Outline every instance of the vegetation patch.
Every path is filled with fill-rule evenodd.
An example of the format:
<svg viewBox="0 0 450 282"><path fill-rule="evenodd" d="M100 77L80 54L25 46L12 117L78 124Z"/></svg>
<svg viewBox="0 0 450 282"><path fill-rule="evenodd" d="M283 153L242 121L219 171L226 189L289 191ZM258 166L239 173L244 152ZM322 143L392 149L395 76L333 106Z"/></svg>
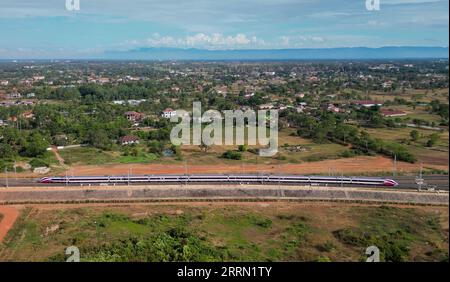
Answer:
<svg viewBox="0 0 450 282"><path fill-rule="evenodd" d="M382 207L372 210L365 210L357 227L350 227L336 230L333 235L341 242L347 245L363 248L371 246L375 246L379 248L382 261L400 262L410 260L411 250L417 244L422 243L430 247L429 255L425 255L422 259L437 260L446 260L449 256L441 252L436 252L437 246L435 242L444 240L444 236L441 230L439 219L434 215L430 215L416 214L412 209L401 209L389 207Z"/></svg>
<svg viewBox="0 0 450 282"><path fill-rule="evenodd" d="M69 246L76 246L81 250L81 261L123 262L128 261L286 261L360 261L365 259L365 249L373 244L380 248L382 261L437 261L448 260L448 227L444 229L441 220L449 215L441 208L439 213L412 208L325 206L319 209L295 204L271 204L267 207L227 205L212 206L172 205L151 205L72 208L61 210L41 210L37 212L27 207L8 234L0 248L0 261L66 261L65 249Z"/></svg>

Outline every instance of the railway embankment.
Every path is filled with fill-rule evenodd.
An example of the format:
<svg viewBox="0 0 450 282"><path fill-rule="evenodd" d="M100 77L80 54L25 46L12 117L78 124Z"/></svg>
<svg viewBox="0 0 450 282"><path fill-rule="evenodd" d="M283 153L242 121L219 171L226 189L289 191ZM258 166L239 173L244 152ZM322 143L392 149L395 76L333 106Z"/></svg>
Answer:
<svg viewBox="0 0 450 282"><path fill-rule="evenodd" d="M334 201L388 203L425 205L449 205L449 192L384 189L380 188L353 188L280 186L236 185L156 185L154 186L126 186L70 187L42 187L0 188L0 204L4 205L11 204L24 204L31 203L35 204L103 202L142 202L165 201L271 201L275 200L296 201Z"/></svg>

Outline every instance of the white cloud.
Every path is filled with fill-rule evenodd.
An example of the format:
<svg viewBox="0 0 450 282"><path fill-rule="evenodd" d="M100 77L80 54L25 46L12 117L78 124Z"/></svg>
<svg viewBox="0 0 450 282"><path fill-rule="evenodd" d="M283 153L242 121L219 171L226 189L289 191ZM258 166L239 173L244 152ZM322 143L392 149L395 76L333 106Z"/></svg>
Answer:
<svg viewBox="0 0 450 282"><path fill-rule="evenodd" d="M281 36L277 47L287 48L306 47L310 47L312 46L317 47L321 47L323 42L324 44L327 40L323 37L319 36L308 36L300 35L288 36L284 35L286 36Z"/></svg>
<svg viewBox="0 0 450 282"><path fill-rule="evenodd" d="M144 40L129 40L122 44L121 47L126 48L149 47L168 47L183 48L218 49L272 49L287 48L310 47L324 47L327 42L326 38L319 36L305 36L301 35L291 36L284 35L271 41L267 41L256 36L251 36L241 33L234 35L226 35L219 33L214 33L210 34L204 33L198 33L193 35L189 35L185 37L162 36L159 34L153 34L151 37Z"/></svg>
<svg viewBox="0 0 450 282"><path fill-rule="evenodd" d="M129 46L163 47L192 48L219 49L229 49L252 48L261 48L265 46L266 42L262 39L255 36L247 36L246 34L240 33L233 35L225 35L221 33L215 33L209 34L203 33L199 33L178 38L171 36L162 36L156 32L151 37L144 40L130 40L121 45L125 46Z"/></svg>

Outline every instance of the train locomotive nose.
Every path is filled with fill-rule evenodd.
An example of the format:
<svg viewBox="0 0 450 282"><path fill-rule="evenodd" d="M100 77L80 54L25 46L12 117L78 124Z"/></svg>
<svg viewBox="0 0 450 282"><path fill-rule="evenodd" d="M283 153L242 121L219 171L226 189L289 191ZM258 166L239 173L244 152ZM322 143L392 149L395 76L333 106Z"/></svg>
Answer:
<svg viewBox="0 0 450 282"><path fill-rule="evenodd" d="M397 182L391 179L387 179L386 181L385 179L384 185L386 186L395 187L399 185Z"/></svg>
<svg viewBox="0 0 450 282"><path fill-rule="evenodd" d="M47 177L43 177L45 178L42 178L38 181L41 183L50 183L50 179Z"/></svg>

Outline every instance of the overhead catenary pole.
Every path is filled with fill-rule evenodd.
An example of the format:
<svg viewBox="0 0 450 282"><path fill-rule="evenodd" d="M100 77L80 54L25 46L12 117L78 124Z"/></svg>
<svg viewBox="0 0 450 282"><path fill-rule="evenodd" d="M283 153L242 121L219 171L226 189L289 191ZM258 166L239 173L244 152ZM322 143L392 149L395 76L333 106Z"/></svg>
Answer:
<svg viewBox="0 0 450 282"><path fill-rule="evenodd" d="M281 168L281 164L279 164L278 169L279 170L278 175L279 181L278 184L280 190L281 188L281 170L282 172Z"/></svg>
<svg viewBox="0 0 450 282"><path fill-rule="evenodd" d="M16 164L16 160L14 160L14 172L15 180L17 180L17 175Z"/></svg>
<svg viewBox="0 0 450 282"><path fill-rule="evenodd" d="M128 186L130 186L130 167L128 170Z"/></svg>
<svg viewBox="0 0 450 282"><path fill-rule="evenodd" d="M424 179L422 177L422 169L423 171L422 162L420 165L420 170L418 178L416 178L416 183L418 186L418 190L420 191L422 189L422 185L424 185Z"/></svg>
<svg viewBox="0 0 450 282"><path fill-rule="evenodd" d="M397 175L397 156L398 155L394 154L393 169L393 177L396 177Z"/></svg>
<svg viewBox="0 0 450 282"><path fill-rule="evenodd" d="M423 165L421 162L420 167L420 175L419 176L421 180L422 178L423 169Z"/></svg>
<svg viewBox="0 0 450 282"><path fill-rule="evenodd" d="M188 170L187 161L186 159L184 163L185 169L185 184L187 187L188 179Z"/></svg>
<svg viewBox="0 0 450 282"><path fill-rule="evenodd" d="M5 182L6 188L9 188L8 175L8 171L6 166L5 169L5 177L6 175Z"/></svg>

